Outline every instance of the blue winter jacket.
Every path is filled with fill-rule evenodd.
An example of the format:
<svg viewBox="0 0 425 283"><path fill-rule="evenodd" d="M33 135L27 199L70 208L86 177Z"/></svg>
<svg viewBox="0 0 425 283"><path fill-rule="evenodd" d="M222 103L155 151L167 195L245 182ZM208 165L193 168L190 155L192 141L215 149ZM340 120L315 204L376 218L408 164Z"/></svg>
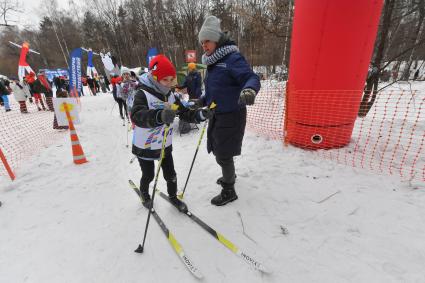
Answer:
<svg viewBox="0 0 425 283"><path fill-rule="evenodd" d="M210 103L214 101L217 105L215 112L218 113L228 113L247 107L243 104L238 103L241 91L246 88L250 88L258 92L261 86L259 78L251 69L245 58L238 51L227 55L214 64L208 66L207 70L207 74L204 82L205 86L205 94L204 101L206 105L210 105Z"/></svg>

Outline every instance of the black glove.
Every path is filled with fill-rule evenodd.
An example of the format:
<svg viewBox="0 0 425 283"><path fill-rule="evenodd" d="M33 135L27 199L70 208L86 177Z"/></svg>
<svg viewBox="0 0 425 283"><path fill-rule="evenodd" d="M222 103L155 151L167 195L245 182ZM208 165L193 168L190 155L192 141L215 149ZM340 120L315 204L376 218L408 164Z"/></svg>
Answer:
<svg viewBox="0 0 425 283"><path fill-rule="evenodd" d="M198 113L198 116L200 121L204 121L208 119L212 118L213 114L214 114L213 111L206 107L199 109L197 115Z"/></svg>
<svg viewBox="0 0 425 283"><path fill-rule="evenodd" d="M247 89L243 89L241 92L239 100L241 104L242 103L248 105L253 105L255 100L256 93L255 90L254 90L250 88L245 88Z"/></svg>
<svg viewBox="0 0 425 283"><path fill-rule="evenodd" d="M189 102L194 104L193 107L194 108L198 108L203 107L203 103L202 99L189 99Z"/></svg>
<svg viewBox="0 0 425 283"><path fill-rule="evenodd" d="M168 124L172 124L176 115L176 112L174 110L168 109L163 109L165 110L161 110L159 114L161 116L159 116L162 123Z"/></svg>

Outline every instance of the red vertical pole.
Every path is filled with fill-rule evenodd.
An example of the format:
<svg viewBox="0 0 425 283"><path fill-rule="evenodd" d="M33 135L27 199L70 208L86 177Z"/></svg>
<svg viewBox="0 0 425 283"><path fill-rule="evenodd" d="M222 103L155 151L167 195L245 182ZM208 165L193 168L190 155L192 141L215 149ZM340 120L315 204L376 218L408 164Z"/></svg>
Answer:
<svg viewBox="0 0 425 283"><path fill-rule="evenodd" d="M0 147L0 157L10 177L12 181L15 179L15 176L8 163L5 156L2 151Z"/></svg>

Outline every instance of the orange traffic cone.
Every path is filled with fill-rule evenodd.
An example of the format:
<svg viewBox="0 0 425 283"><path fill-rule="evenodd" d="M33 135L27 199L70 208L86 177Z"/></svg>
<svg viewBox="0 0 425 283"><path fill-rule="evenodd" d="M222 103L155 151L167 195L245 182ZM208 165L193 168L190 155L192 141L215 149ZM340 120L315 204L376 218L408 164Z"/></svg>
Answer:
<svg viewBox="0 0 425 283"><path fill-rule="evenodd" d="M63 103L66 114L69 124L72 148L74 163L77 164L82 164L88 162L85 156L76 131L74 126L66 103Z"/></svg>

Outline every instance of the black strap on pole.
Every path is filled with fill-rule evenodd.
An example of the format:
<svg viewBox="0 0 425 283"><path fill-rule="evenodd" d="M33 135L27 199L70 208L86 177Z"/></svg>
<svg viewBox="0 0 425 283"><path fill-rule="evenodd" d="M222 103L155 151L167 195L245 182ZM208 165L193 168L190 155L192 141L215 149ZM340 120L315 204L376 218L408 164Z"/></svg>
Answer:
<svg viewBox="0 0 425 283"><path fill-rule="evenodd" d="M205 120L201 133L196 150L193 158L189 172L187 177L186 180L182 193L178 196L182 199L183 199L184 194L187 187L188 182L191 174L196 157L199 150L200 145L208 122L206 121Z"/></svg>
<svg viewBox="0 0 425 283"><path fill-rule="evenodd" d="M193 167L197 154L199 150L200 145L204 135L208 122L208 120L207 119L204 123L199 140L198 141L197 147L193 158L189 172L187 177L186 180L183 191L182 192L179 196L180 199L183 199L184 195ZM213 101L209 107L210 110L214 109L216 106L216 105Z"/></svg>

